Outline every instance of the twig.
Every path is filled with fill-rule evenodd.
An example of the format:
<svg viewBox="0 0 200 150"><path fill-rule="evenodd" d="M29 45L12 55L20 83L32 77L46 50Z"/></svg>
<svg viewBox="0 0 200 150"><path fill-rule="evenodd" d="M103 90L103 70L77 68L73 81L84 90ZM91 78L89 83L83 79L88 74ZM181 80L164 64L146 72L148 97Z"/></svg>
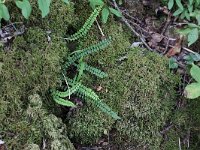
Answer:
<svg viewBox="0 0 200 150"><path fill-rule="evenodd" d="M103 31L98 22L96 18L96 23L100 31L102 36L105 37L105 33L104 35Z"/></svg>
<svg viewBox="0 0 200 150"><path fill-rule="evenodd" d="M161 35L164 35L171 22L171 15L169 14L167 18L167 20L165 24L165 25L162 30Z"/></svg>
<svg viewBox="0 0 200 150"><path fill-rule="evenodd" d="M195 54L197 53L185 47L182 47L183 49L191 53Z"/></svg>
<svg viewBox="0 0 200 150"><path fill-rule="evenodd" d="M69 90L69 98L70 100L70 96L71 94L70 89L66 76L65 77L64 73L62 73L63 76L67 86Z"/></svg>
<svg viewBox="0 0 200 150"><path fill-rule="evenodd" d="M133 33L140 38L140 39L146 47L147 48L151 51L153 51L153 48L152 50L146 42L144 38L137 32L135 30L129 23L126 18L122 15L122 19L124 23L128 26ZM115 0L112 0L114 4L114 6L120 13L121 11L118 6Z"/></svg>
<svg viewBox="0 0 200 150"><path fill-rule="evenodd" d="M183 150L181 148L181 141L179 136L179 150Z"/></svg>
<svg viewBox="0 0 200 150"><path fill-rule="evenodd" d="M196 54L197 53L185 47L182 47L182 49L190 53ZM174 46L170 45L169 46L170 48L174 48Z"/></svg>
<svg viewBox="0 0 200 150"><path fill-rule="evenodd" d="M174 125L172 124L170 125L163 130L159 132L162 134L163 134L170 130Z"/></svg>
<svg viewBox="0 0 200 150"><path fill-rule="evenodd" d="M162 54L164 55L167 51L169 46L169 41L170 41L168 37L166 48L165 46L165 50Z"/></svg>

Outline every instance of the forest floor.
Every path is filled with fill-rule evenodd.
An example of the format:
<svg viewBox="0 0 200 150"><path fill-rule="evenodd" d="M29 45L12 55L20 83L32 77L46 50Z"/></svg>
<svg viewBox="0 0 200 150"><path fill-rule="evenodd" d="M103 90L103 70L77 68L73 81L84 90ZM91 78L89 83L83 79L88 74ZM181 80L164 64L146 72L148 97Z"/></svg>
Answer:
<svg viewBox="0 0 200 150"><path fill-rule="evenodd" d="M10 149L39 150L57 149L68 150L130 150L161 149L165 150L186 149L197 150L200 146L200 104L199 99L192 101L185 98L184 90L186 85L192 82L189 72L189 68L185 57L191 54L200 53L200 42L197 42L188 48L186 39L175 31L185 26L185 22L172 15L174 14L167 9L167 3L161 2L157 0L127 0L121 5L111 0L108 4L123 14L122 18L111 17L107 24L102 24L97 21L83 40L69 44L55 37L68 35L78 30L85 21L91 11L86 0L81 6L75 3L67 8L56 9L61 4L57 1L53 6L56 11L49 16L45 21L37 20L37 14L28 21L24 23L21 18L15 17L13 23L5 23L0 33L1 38L2 48L0 55L0 93L2 96L0 102L0 150ZM83 83L99 94L103 101L116 111L122 118L121 122L112 119L100 111L90 102L85 101L73 95L71 98L72 102L76 104L76 108L68 108L54 103L49 93L50 87L55 87L62 90L66 89L67 81L60 80L60 64L67 60L66 55L71 55L79 52L72 52L78 47L84 48L101 40L106 40L106 35L113 36L113 43L105 52L101 52L85 59L89 63L101 68L108 73L109 77L101 80L87 74L83 76ZM70 73L66 71L66 75L72 76L79 68L76 66L69 69ZM171 57L177 65L177 69L170 69L170 61ZM69 12L66 16L63 10ZM61 17L56 15L61 12ZM75 77L79 78L79 74ZM78 3L82 2L77 0ZM52 19L56 20L51 22Z"/></svg>

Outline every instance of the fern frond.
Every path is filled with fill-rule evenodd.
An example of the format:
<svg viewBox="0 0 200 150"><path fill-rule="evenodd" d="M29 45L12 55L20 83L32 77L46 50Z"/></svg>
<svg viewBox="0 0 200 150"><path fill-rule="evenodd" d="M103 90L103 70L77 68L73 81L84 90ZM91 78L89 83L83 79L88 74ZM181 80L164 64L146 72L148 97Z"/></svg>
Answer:
<svg viewBox="0 0 200 150"><path fill-rule="evenodd" d="M88 88L80 83L79 82L79 87L74 94L75 94L80 98L87 100L90 100L90 102L97 106L97 107L101 109L101 111L105 112L106 113L115 119L122 119L113 111L112 111L110 107L106 104L101 101L99 97L92 89ZM72 79L68 78L67 79L67 80L70 86L73 86L74 85L74 81Z"/></svg>
<svg viewBox="0 0 200 150"><path fill-rule="evenodd" d="M100 70L85 63L84 62L85 65L84 66L86 71L90 72L90 73L95 75L100 78L103 78L108 77L108 74ZM79 66L77 64L73 64L77 67Z"/></svg>
<svg viewBox="0 0 200 150"><path fill-rule="evenodd" d="M65 40L72 41L76 40L82 37L87 34L87 33L93 24L100 12L103 6L101 5L96 8L94 10L90 16L86 21L82 28L77 32L69 37L68 38L64 38Z"/></svg>
<svg viewBox="0 0 200 150"><path fill-rule="evenodd" d="M82 57L89 55L93 53L101 50L108 46L111 42L111 37L110 37L106 39L105 39L100 42L89 47L84 49L82 49L82 51L75 53L74 54L74 55L68 57L67 60L67 61L64 66L64 69L67 69L69 66Z"/></svg>
<svg viewBox="0 0 200 150"><path fill-rule="evenodd" d="M79 96L80 97L84 98L85 100L89 100L99 108L100 108L100 110L106 113L115 119L122 119L113 111L112 111L110 107L106 104L101 101L98 96L92 89L88 88L83 85L80 85L79 90L78 88L77 93Z"/></svg>

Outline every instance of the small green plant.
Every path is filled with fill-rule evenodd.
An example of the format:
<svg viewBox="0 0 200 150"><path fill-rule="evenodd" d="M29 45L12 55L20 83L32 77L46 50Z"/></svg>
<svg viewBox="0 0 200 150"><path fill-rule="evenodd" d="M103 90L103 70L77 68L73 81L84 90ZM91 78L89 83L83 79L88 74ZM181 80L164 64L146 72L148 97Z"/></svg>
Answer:
<svg viewBox="0 0 200 150"><path fill-rule="evenodd" d="M89 55L104 49L105 48L111 43L111 39L110 37L103 40L98 43L91 46L74 52L70 55L68 56L66 61L63 66L63 80L64 80L66 85L68 85L63 89L67 89L66 91L62 92L58 90L52 89L51 92L54 101L59 104L64 106L75 107L76 105L72 102L70 100L71 95L75 95L82 99L88 100L99 108L104 112L106 113L115 119L120 119L120 118L116 113L111 110L109 106L102 102L101 100L95 92L91 89L85 86L81 83L82 81L82 77L84 73L84 71L87 71L97 76L98 77L103 78L108 76L106 73L96 68L89 65L83 61L83 58ZM83 26L79 31L65 39L68 41L74 41L85 36L90 29L97 17L102 8L102 4L96 8L94 10ZM66 76L65 75L71 66L75 66L77 68L77 72L78 72L73 79L70 78Z"/></svg>
<svg viewBox="0 0 200 150"><path fill-rule="evenodd" d="M194 43L198 40L199 36L200 28L200 1L198 0L188 0L187 2L179 0L169 0L168 4L168 8L171 10L173 7L177 6L178 8L173 14L174 16L178 16L182 19L187 19L188 21L192 21L195 23L188 23L188 25L183 29L179 30L179 33L183 35L187 36L188 40L188 46L192 45ZM194 17L195 19L195 20L193 19Z"/></svg>
<svg viewBox="0 0 200 150"><path fill-rule="evenodd" d="M172 57L169 59L169 67L170 69L174 69L178 68L178 64L176 59Z"/></svg>
<svg viewBox="0 0 200 150"><path fill-rule="evenodd" d="M87 20L83 26L79 31L67 38L65 38L65 40L72 41L76 40L82 37L87 34L87 33L96 19L98 15L102 8L102 5L98 6L97 8L95 8L93 12Z"/></svg>
<svg viewBox="0 0 200 150"><path fill-rule="evenodd" d="M15 0L15 3L18 8L21 9L22 14L27 20L31 14L32 10L31 4L30 4L29 0ZM50 10L50 5L52 1L53 0L37 0L38 6L41 12L42 16L42 18L43 18L48 15L48 14ZM3 19L7 21L10 19L9 11L6 5L5 6L6 0L0 0L0 22L2 18ZM62 0L62 1L67 4L70 2L67 0Z"/></svg>
<svg viewBox="0 0 200 150"><path fill-rule="evenodd" d="M118 17L122 17L121 11L120 13L118 10L114 9L113 8L108 6L101 0L89 0L90 4L90 5L93 9L97 6L99 5L104 7L103 8L101 14L102 22L105 23L107 22L108 18L111 13ZM119 1L119 3L122 3L122 1Z"/></svg>
<svg viewBox="0 0 200 150"><path fill-rule="evenodd" d="M185 56L184 55L184 60L185 60L187 64L194 64L192 63L200 61L200 54L196 53L191 53L189 54Z"/></svg>
<svg viewBox="0 0 200 150"><path fill-rule="evenodd" d="M190 99L194 99L199 97L200 95L200 69L197 65L193 64L192 63L192 67L190 71L191 76L195 79L196 82L190 84L186 86L185 91L185 96Z"/></svg>

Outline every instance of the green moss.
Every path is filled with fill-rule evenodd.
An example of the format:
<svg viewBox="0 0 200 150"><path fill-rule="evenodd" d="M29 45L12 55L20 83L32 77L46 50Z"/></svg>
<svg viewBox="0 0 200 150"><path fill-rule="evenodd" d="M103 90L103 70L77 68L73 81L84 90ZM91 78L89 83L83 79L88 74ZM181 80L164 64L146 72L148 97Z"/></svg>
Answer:
<svg viewBox="0 0 200 150"><path fill-rule="evenodd" d="M146 146L152 149L159 149L162 140L162 136L159 132L161 128L169 118L175 103L175 92L174 87L178 81L176 76L172 75L167 67L167 61L159 56L143 50L132 49L127 55L127 60L123 62L119 62L115 54L113 54L114 60L106 58L113 55L110 55L113 51L102 53L100 58L104 61L108 61L105 66L110 78L98 82L104 89L100 95L105 95L102 97L104 101L116 111L117 111L122 118L122 121L118 121L115 128L117 129L117 136L113 141L114 143L122 146L122 149L124 145L131 146ZM94 112L95 108L87 106L87 109L85 108L81 110L71 119L70 118L69 126L71 126L70 131L74 138L82 138L81 141L87 143L92 139L98 139L104 132L104 130L109 130L115 121L109 119L105 114L97 116L99 114ZM99 120L101 120L103 124L98 124ZM93 133L88 131L97 131ZM119 49L115 49L116 52Z"/></svg>
<svg viewBox="0 0 200 150"><path fill-rule="evenodd" d="M200 111L199 109L200 105L199 98L198 98L194 100L187 100L183 98L182 99L184 102L181 103L186 103L188 104L183 107L179 108L179 110L175 112L171 120L172 124L173 124L173 128L168 131L165 136L166 136L165 140L162 145L163 149L168 150L178 149L179 145L179 139L180 137L181 145L182 149L188 149L188 141L189 143L189 149L194 150L198 149L200 145L200 136L199 138L200 132L200 125L199 127L200 121Z"/></svg>
<svg viewBox="0 0 200 150"><path fill-rule="evenodd" d="M50 87L54 87L60 84L60 78L61 66L63 59L68 53L65 42L52 38L50 43L47 42L47 36L45 32L41 28L35 27L30 29L22 36L17 37L14 40L10 51L0 50L0 61L3 65L0 75L0 92L1 98L0 102L4 107L0 107L0 122L2 122L0 126L3 132L3 138L7 139L9 147L16 147L20 145L25 145L24 140L31 141L33 143L41 141L41 137L42 133L37 126L35 128L31 126L24 117L23 112L26 107L28 103L27 101L28 95L32 94L36 92L40 93L44 98L48 91ZM30 139L27 139L27 135L28 135L31 130ZM48 99L45 98L45 103L49 103ZM14 136L19 136L16 141Z"/></svg>
<svg viewBox="0 0 200 150"><path fill-rule="evenodd" d="M29 103L27 109L20 113L18 117L14 119L11 120L10 116L4 119L1 123L1 127L2 131L0 132L1 136L1 137L6 143L9 149L14 149L18 150L23 149L30 149L30 147L35 150L34 147L39 149L39 145L44 144L43 142L44 138L45 140L46 149L59 150L71 150L75 149L72 143L71 143L66 135L66 126L62 123L61 119L58 118L54 115L46 113L48 112L43 108L42 104L42 100L38 94L35 94L29 97ZM34 143L36 144L31 144Z"/></svg>
<svg viewBox="0 0 200 150"><path fill-rule="evenodd" d="M12 51L6 52L1 51L1 61L3 65L1 73L2 82L1 86L4 92L1 96L7 96L7 98L15 99L19 97L24 96L31 91L38 91L44 94L49 88L56 86L59 82L59 78L61 66L60 65L64 56L67 55L68 51L64 42L53 39L49 44L47 41L47 37L44 31L38 28L32 28L22 37L17 37L14 41L12 47Z"/></svg>
<svg viewBox="0 0 200 150"><path fill-rule="evenodd" d="M63 37L68 29L68 26L72 24L78 19L76 15L74 13L74 5L72 2L69 4L68 5L63 2L62 0L56 1L52 1L50 7L50 13L44 18L42 18L41 12L39 9L37 1L34 0L30 0L30 1L32 8L32 12L28 20L25 19L21 13L20 9L16 7L16 6L15 2L9 2L5 4L9 7L8 8L10 13L11 19L9 19L13 22L23 22L26 26L27 27L33 27L38 26L46 31L50 31L55 35L59 37Z"/></svg>
<svg viewBox="0 0 200 150"><path fill-rule="evenodd" d="M89 144L97 142L98 139L102 136L104 132L108 132L111 128L114 121L113 119L109 117L104 113L100 111L97 107L95 107L88 103L85 107L78 110L75 114L71 116L67 125L68 126L69 136L70 137L75 141L84 144ZM110 23L103 27L105 31L106 34L111 36L113 40L112 44L102 52L96 53L92 56L87 58L88 63L91 64L98 64L97 66L101 68L102 67L104 66L106 71L108 68L112 69L112 65L115 64L117 57L126 51L126 48L130 45L129 40L129 36L127 36L125 32L123 35L123 28L113 20L112 19L112 23ZM99 35L98 27L97 29L95 25L93 27L89 33L89 36L81 41L81 45L82 44L84 48L94 43L96 43L101 39L98 39ZM84 83L86 85L87 85L92 88L93 85L95 81L95 78L91 78L91 75L87 75L89 76L85 76ZM113 109L116 110L118 109Z"/></svg>

